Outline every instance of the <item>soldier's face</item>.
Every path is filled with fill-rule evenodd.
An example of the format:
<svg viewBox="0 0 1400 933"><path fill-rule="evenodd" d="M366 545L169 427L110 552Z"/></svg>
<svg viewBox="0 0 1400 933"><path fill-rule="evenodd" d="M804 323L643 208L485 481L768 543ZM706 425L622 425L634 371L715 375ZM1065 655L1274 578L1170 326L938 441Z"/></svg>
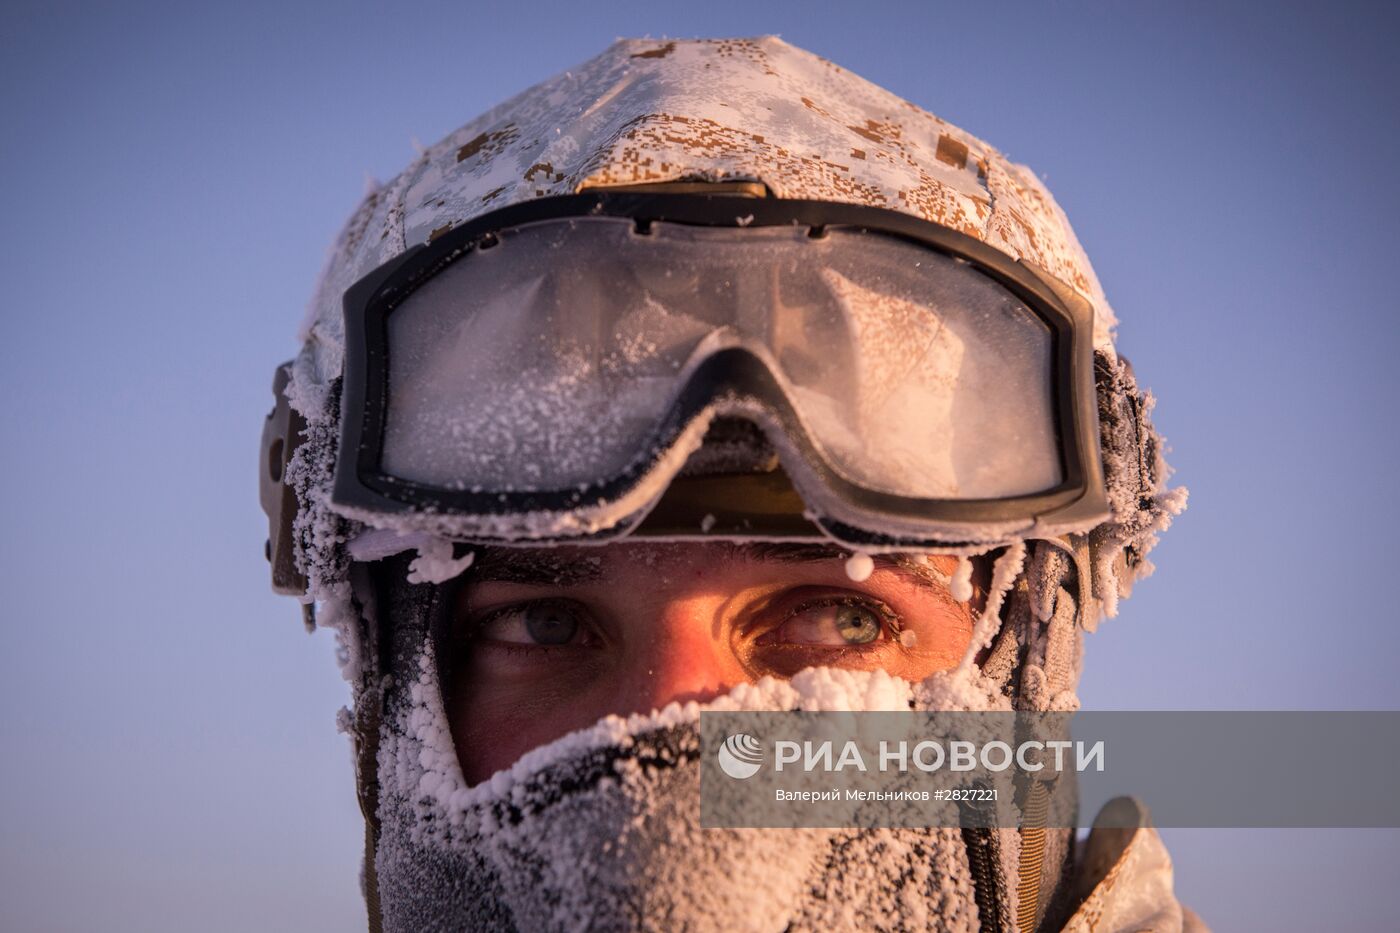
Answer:
<svg viewBox="0 0 1400 933"><path fill-rule="evenodd" d="M768 676L784 678L814 666L880 669L911 682L957 665L970 643L975 606L953 599L948 584L955 558L875 558L873 573L859 581L846 571L846 554L814 547L708 543L687 545L617 544L604 547L486 551L470 571L456 605L447 644L445 700L465 778L473 784L514 763L523 753L612 714L646 713L675 701L707 701L739 684Z"/></svg>

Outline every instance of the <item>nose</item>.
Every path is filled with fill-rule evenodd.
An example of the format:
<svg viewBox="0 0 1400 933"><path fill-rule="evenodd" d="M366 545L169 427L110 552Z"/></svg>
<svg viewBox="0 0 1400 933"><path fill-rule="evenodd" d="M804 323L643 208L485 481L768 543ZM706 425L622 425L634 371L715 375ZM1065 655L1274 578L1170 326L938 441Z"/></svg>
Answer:
<svg viewBox="0 0 1400 933"><path fill-rule="evenodd" d="M619 698L619 707L634 713L647 713L664 707L671 702L705 702L723 694L747 677L727 641L717 634L715 622L719 608L718 599L696 597L672 600L652 612L650 617L635 629L639 634L623 653L625 670L618 683L624 693Z"/></svg>

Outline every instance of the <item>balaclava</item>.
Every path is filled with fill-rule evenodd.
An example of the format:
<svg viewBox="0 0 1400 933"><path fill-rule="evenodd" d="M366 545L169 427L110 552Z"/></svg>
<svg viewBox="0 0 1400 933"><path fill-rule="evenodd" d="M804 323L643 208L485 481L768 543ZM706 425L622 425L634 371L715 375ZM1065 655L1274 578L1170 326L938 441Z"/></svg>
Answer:
<svg viewBox="0 0 1400 933"><path fill-rule="evenodd" d="M282 589L300 594L310 620L336 631L354 703L341 722L354 741L368 838L363 880L372 924L391 930L523 929L851 930L862 929L1025 930L1056 927L1070 909L1071 830L700 830L698 818L698 704L675 704L646 716L612 717L537 749L481 785L465 786L444 707L437 648L450 582L470 566L471 549L332 504L345 338L340 297L351 283L404 250L502 205L590 189L670 182L754 182L775 198L801 198L889 207L950 228L1048 271L1092 304L1100 437L1111 519L1064 536L964 548L951 584L958 599L970 595L974 558L980 561L980 614L967 655L957 668L912 685L878 672L813 669L794 678L742 686L705 707L728 710L1076 709L1082 638L1151 567L1145 556L1185 500L1184 490L1167 490L1159 440L1146 416L1152 404L1112 345L1115 317L1061 210L1033 173L956 127L814 55L767 36L759 39L618 42L596 58L508 100L429 148L401 176L367 194L333 249L302 331L305 347L275 388L287 400L271 455L276 484L263 505L288 529L269 552Z"/></svg>

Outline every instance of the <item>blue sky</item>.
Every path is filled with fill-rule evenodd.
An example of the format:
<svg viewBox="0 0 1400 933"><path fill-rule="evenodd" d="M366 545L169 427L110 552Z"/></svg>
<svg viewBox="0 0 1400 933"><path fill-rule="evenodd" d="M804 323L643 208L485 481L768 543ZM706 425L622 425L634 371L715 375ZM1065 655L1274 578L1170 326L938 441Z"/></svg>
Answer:
<svg viewBox="0 0 1400 933"><path fill-rule="evenodd" d="M346 743L332 721L346 697L328 636L302 634L294 605L268 592L256 491L256 446L275 364L295 353L294 334L327 247L371 176L387 180L414 157L412 141L432 142L499 100L597 53L615 37L781 34L985 138L1041 174L1070 216L1122 320L1120 346L1161 399L1156 416L1192 505L1154 555L1160 570L1089 643L1082 697L1091 708L1400 708L1394 661L1400 650L1389 536L1400 516L1393 493L1399 342L1392 278L1400 240L1400 78L1392 48L1398 15L1385 4L868 2L846 7L724 1L709 3L364 4L10 4L0 44L0 201L5 340L0 342L0 479L6 492L0 608L0 900L16 930L353 929L362 917L356 880L361 840ZM1182 896L1221 929L1375 928L1394 921L1388 898L1400 843L1397 831L1169 831Z"/></svg>

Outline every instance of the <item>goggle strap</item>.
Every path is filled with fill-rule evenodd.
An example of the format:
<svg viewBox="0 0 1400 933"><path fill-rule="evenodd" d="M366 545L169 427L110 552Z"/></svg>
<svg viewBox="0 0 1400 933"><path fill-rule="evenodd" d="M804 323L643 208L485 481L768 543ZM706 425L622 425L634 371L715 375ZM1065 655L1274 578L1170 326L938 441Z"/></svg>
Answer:
<svg viewBox="0 0 1400 933"><path fill-rule="evenodd" d="M270 565L273 591L283 595L304 596L307 590L307 581L295 565L292 531L298 508L296 493L286 482L286 468L304 436L306 425L302 415L290 406L285 390L290 382L292 362L288 361L277 367L273 381L274 407L265 419L260 446L259 477L260 503L269 523L269 532L265 547L265 556Z"/></svg>

